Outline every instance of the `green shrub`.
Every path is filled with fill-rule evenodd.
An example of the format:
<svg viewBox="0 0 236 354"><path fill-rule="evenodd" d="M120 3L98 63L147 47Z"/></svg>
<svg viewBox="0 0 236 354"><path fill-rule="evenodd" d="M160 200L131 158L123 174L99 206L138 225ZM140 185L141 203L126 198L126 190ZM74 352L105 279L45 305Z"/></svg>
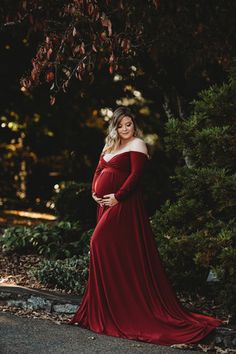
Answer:
<svg viewBox="0 0 236 354"><path fill-rule="evenodd" d="M218 281L216 285L218 292L214 294L226 307L236 322L236 308L235 304L236 286L236 258L235 197L236 193L235 154L235 137L236 127L235 123L236 109L236 82L232 79L230 82L220 86L214 86L200 93L198 100L193 102L193 113L186 119L169 118L166 127L166 150L178 158L178 166L175 170L175 175L171 177L175 197L173 201L167 201L159 211L155 213L151 220L159 250L166 265L173 283L178 289L192 291L208 289L206 280L209 269L217 273Z"/></svg>
<svg viewBox="0 0 236 354"><path fill-rule="evenodd" d="M30 242L31 238L31 231L29 227L23 226L17 226L13 227L10 227L6 229L3 230L3 233L0 239L0 244L3 252L8 253L9 253L13 252L20 253L25 250L27 250L27 254L28 252L32 252L34 248L32 243Z"/></svg>
<svg viewBox="0 0 236 354"><path fill-rule="evenodd" d="M96 204L91 196L91 183L78 183L69 181L71 182L62 182L60 185L60 191L55 195L54 199L55 205L55 209L59 219L74 222L79 220L84 230L91 228L93 224L94 226L96 215Z"/></svg>
<svg viewBox="0 0 236 354"><path fill-rule="evenodd" d="M74 256L74 257L62 260L45 260L39 264L36 268L28 272L30 275L37 280L42 284L48 287L51 287L68 291L79 292L77 293L83 294L85 285L87 281L88 276L89 258L89 254L78 257Z"/></svg>
<svg viewBox="0 0 236 354"><path fill-rule="evenodd" d="M66 222L57 222L59 223L47 224L42 224L32 227L18 226L5 229L0 241L0 245L5 253L10 253L14 252L22 254L36 253L49 258L65 258L82 254L88 251L89 247L89 239L93 230L90 230L83 233L79 222L74 223Z"/></svg>
<svg viewBox="0 0 236 354"><path fill-rule="evenodd" d="M168 201L161 209L155 213L151 219L151 224L155 235L158 248L172 282L177 289L182 291L186 290L192 292L199 291L203 291L206 286L206 281L210 268L217 274L223 289L224 286L233 279L235 253L234 248L235 229L233 223L226 224L221 221L211 220L211 216L204 213L204 208L190 201L183 203L179 200L178 202L172 204ZM227 277L230 273L231 278Z"/></svg>
<svg viewBox="0 0 236 354"><path fill-rule="evenodd" d="M79 254L87 254L89 252L90 248L90 240L93 233L94 229L90 229L88 230L83 232L80 238L79 243Z"/></svg>

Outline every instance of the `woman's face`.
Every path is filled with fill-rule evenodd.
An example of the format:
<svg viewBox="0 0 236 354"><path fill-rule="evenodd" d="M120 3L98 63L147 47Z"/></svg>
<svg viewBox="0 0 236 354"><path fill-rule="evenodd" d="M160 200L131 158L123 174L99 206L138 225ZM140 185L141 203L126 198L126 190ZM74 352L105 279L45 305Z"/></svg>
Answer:
<svg viewBox="0 0 236 354"><path fill-rule="evenodd" d="M124 116L119 123L117 127L117 131L121 140L129 141L133 136L134 134L134 124L132 120L133 119L128 116Z"/></svg>

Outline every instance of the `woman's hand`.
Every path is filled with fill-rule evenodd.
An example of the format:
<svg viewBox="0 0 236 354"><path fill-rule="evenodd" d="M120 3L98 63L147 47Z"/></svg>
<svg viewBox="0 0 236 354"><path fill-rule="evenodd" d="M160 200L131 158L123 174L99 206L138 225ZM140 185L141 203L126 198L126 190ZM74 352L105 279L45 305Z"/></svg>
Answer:
<svg viewBox="0 0 236 354"><path fill-rule="evenodd" d="M103 199L96 196L95 192L92 193L92 198L101 206L103 206Z"/></svg>
<svg viewBox="0 0 236 354"><path fill-rule="evenodd" d="M119 201L115 198L114 194L106 194L108 195L104 195L102 199L103 201L103 205L105 205L111 207L117 204L118 202Z"/></svg>

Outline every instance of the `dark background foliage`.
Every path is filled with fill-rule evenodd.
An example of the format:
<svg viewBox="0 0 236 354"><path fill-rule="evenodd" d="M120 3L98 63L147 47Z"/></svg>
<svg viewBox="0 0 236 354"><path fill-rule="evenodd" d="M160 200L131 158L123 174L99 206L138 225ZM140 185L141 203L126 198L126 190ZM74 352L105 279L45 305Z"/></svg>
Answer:
<svg viewBox="0 0 236 354"><path fill-rule="evenodd" d="M89 186L103 144L111 112L119 104L130 106L136 115L142 129L152 157L144 178L145 201L160 251L174 285L180 291L207 292L206 278L210 270L218 274L217 293L235 319L235 288L233 284L235 277L235 218L233 194L235 187L234 157L235 153L235 77L236 27L235 16L236 4L234 0L194 1L181 0L175 1L113 1L73 0L61 1L29 0L9 1L3 0L0 10L0 77L2 86L0 92L0 207L4 210L11 208L54 212L64 222L74 222L78 216L80 224L77 231L81 236L81 227L93 228L95 211L91 205L91 219L83 224L80 213L81 205L75 210L76 203L89 204ZM5 240L9 245L16 238L16 246L23 247L21 240L31 240L31 231L8 229ZM64 245L64 228L55 226L52 234ZM50 259L50 248L40 232L36 239L42 241L45 252ZM88 186L85 198L77 195L82 182ZM51 264L46 262L38 276L43 278ZM68 244L68 256L74 256L75 247ZM89 232L84 239L84 248L88 251ZM65 269L57 263L58 274L64 274ZM73 258L70 264L79 267L84 261L78 263ZM26 236L18 240L18 232ZM52 230L46 226L46 234ZM47 241L53 246L54 239Z"/></svg>

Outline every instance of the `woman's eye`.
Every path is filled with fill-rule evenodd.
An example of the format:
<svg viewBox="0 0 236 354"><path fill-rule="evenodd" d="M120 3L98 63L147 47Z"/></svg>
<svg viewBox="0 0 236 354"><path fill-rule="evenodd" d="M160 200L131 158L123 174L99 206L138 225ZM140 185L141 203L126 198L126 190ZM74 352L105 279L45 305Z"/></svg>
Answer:
<svg viewBox="0 0 236 354"><path fill-rule="evenodd" d="M131 123L126 124L127 127L130 127L131 125ZM118 129L121 129L122 127L123 126L118 126Z"/></svg>

